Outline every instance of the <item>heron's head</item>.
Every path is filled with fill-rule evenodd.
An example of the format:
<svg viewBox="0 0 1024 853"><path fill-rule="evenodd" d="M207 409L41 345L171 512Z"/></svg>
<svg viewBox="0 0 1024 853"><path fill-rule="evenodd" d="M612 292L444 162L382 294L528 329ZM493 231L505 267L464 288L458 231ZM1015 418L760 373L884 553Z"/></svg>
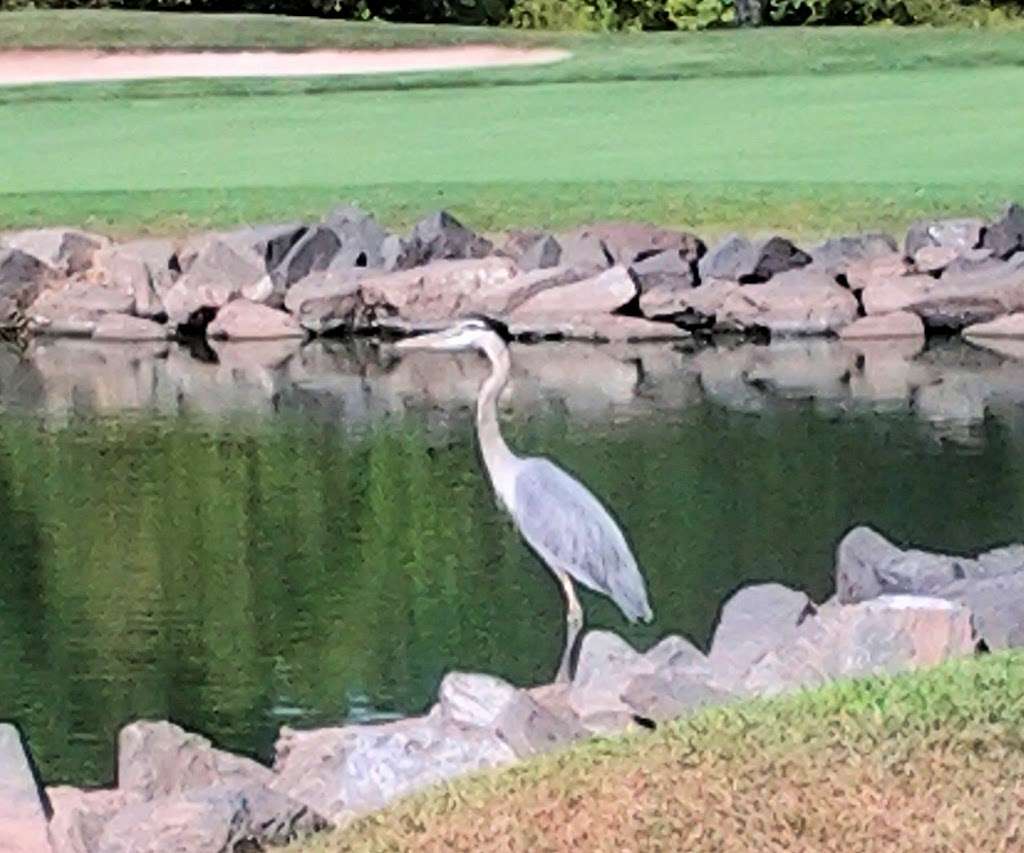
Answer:
<svg viewBox="0 0 1024 853"><path fill-rule="evenodd" d="M507 328L502 322L483 316L472 316L457 321L442 329L418 335L402 340L395 345L399 349L425 349L441 351L462 351L475 349L484 352L489 352L496 346L500 347L511 339Z"/></svg>

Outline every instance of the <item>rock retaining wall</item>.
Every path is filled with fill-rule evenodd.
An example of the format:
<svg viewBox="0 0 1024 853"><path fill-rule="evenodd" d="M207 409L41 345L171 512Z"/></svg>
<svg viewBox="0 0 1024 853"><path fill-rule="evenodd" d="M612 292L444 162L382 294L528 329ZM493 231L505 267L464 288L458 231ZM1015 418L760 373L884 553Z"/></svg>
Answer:
<svg viewBox="0 0 1024 853"><path fill-rule="evenodd" d="M185 336L243 340L263 340L340 333L403 333L431 327L474 311L504 319L521 339L576 338L604 341L674 339L692 334L738 333L777 337L838 334L859 338L916 337L928 330L961 331L971 340L1021 337L1024 312L1024 208L1011 203L997 218L915 222L900 244L885 233L841 237L805 248L780 235L756 242L735 234L709 247L696 235L639 223L600 223L564 233L516 232L492 243L442 211L424 218L406 235L387 233L370 214L353 207L338 208L317 222L256 226L177 241L153 239L114 243L102 236L69 229L0 233L0 323L35 334L135 341Z"/></svg>
<svg viewBox="0 0 1024 853"><path fill-rule="evenodd" d="M65 787L38 790L14 729L0 726L0 816L22 834L7 833L0 849L36 853L46 830L52 853L111 853L167 850L228 851L274 845L351 819L424 787L473 771L504 766L587 737L653 726L712 705L785 692L842 678L902 672L991 649L1024 646L1024 545L1014 545L967 558L900 549L869 528L853 529L838 546L835 568L837 595L821 604L776 583L742 588L725 603L708 655L680 636L669 636L642 653L611 632L595 631L584 636L573 682L521 689L484 674L449 673L441 682L437 703L426 715L388 723L299 731L282 728L272 768L216 749L207 740L166 722L136 722L119 734L117 789L86 791ZM48 825L44 800L53 805Z"/></svg>

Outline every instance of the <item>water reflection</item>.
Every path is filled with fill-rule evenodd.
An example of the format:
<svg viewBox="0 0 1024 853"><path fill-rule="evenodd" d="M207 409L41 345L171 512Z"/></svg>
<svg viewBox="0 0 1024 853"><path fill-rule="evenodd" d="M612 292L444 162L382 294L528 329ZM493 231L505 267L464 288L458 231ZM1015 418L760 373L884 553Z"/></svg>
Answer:
<svg viewBox="0 0 1024 853"><path fill-rule="evenodd" d="M54 340L0 353L0 716L23 722L48 778L90 783L110 779L113 736L121 722L141 716L170 717L233 748L266 755L279 726L374 719L423 709L448 669L486 670L523 684L549 677L557 664L563 622L558 590L497 509L476 461L470 407L487 366L481 359L421 353L402 358L368 343L221 345L203 361L177 345L125 346ZM748 579L778 579L821 597L829 594L832 547L852 523L872 523L899 541L956 551L1021 541L1024 364L998 353L949 345L907 348L796 341L768 348L550 345L519 349L506 407L507 439L519 452L551 454L600 494L620 517L647 575L657 622L626 632L638 644L675 631L705 642L723 597ZM592 597L585 602L592 624L627 630L611 603Z"/></svg>

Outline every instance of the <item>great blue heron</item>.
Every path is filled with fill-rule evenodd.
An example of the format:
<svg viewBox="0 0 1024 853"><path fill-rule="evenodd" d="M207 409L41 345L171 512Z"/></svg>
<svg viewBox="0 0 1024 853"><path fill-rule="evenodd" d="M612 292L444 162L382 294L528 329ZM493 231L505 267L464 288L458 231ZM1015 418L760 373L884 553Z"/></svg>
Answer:
<svg viewBox="0 0 1024 853"><path fill-rule="evenodd" d="M479 390L476 415L477 436L483 460L499 501L511 515L523 537L561 583L566 599L566 643L557 677L561 681L569 680L571 655L583 623L583 613L573 586L573 580L610 597L630 621L649 621L653 618L643 578L622 532L602 504L584 486L545 457L520 458L510 451L499 430L497 402L509 376L511 362L507 346L508 334L504 326L488 318L474 317L458 321L446 328L405 339L397 344L398 349L426 349L448 351L478 350L489 359L492 371Z"/></svg>

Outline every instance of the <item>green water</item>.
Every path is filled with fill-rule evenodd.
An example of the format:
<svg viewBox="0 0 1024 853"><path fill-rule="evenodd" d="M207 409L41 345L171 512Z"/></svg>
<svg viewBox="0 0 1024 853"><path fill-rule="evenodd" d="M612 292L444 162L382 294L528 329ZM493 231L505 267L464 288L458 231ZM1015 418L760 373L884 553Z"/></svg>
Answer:
<svg viewBox="0 0 1024 853"><path fill-rule="evenodd" d="M240 410L229 417L138 410L97 416L94 404L56 420L9 405L0 417L0 717L21 723L47 780L97 784L112 779L115 732L135 717L168 718L210 736L218 745L267 758L279 727L372 719L421 711L431 704L442 674L453 669L492 672L524 685L553 675L561 645L562 613L558 589L498 511L477 463L469 408L412 403L405 409L360 419L284 404L269 413ZM943 441L906 411L860 415L793 401L751 414L730 411L708 398L689 398L653 411L628 402L585 416L556 401L516 408L505 422L508 442L520 452L550 454L594 489L622 521L648 580L656 622L631 629L606 600L585 595L589 625L613 628L641 646L676 632L705 644L724 596L747 580L780 580L820 598L830 594L833 548L850 525L869 522L898 541L942 549L969 550L1022 539L1024 421L1010 417L988 418L967 443Z"/></svg>

